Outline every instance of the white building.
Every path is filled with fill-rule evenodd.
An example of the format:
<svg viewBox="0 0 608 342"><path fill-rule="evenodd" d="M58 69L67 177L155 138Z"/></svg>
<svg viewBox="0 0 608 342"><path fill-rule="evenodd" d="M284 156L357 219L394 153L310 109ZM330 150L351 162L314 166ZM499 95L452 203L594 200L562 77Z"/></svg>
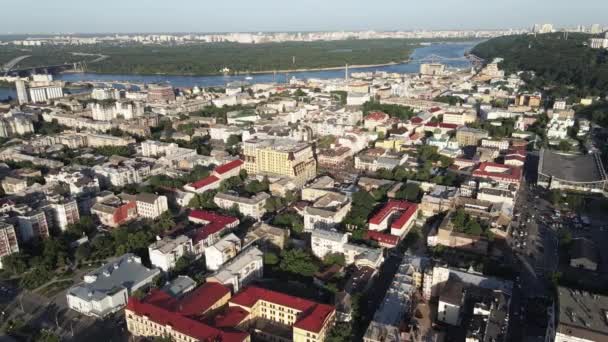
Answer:
<svg viewBox="0 0 608 342"><path fill-rule="evenodd" d="M73 224L77 224L80 220L80 216L77 201L73 199L58 199L52 201L52 203L44 207L45 212L50 225L58 228L62 231L65 231L69 225Z"/></svg>
<svg viewBox="0 0 608 342"><path fill-rule="evenodd" d="M100 317L104 317L111 313L118 311L125 306L130 295L137 290L151 283L156 276L160 274L160 270L156 269L148 269L141 264L141 259L133 254L125 254L117 260L108 263L102 267L84 276L84 282L74 286L67 291L67 303L69 308L87 316Z"/></svg>
<svg viewBox="0 0 608 342"><path fill-rule="evenodd" d="M211 246L205 248L205 261L208 270L216 271L225 263L236 256L240 251L242 247L241 240L235 235L231 233L227 235Z"/></svg>
<svg viewBox="0 0 608 342"><path fill-rule="evenodd" d="M160 196L153 194L145 193L141 193L136 196L136 200L137 210L139 216L152 219L156 219L168 210L168 201L166 196Z"/></svg>
<svg viewBox="0 0 608 342"><path fill-rule="evenodd" d="M165 272L169 271L175 267L177 260L184 256L192 254L193 247L192 246L192 240L184 235L180 235L175 238L166 237L151 244L148 248L150 260L151 264Z"/></svg>
<svg viewBox="0 0 608 342"><path fill-rule="evenodd" d="M509 149L510 144L508 140L504 139L483 139L481 142L481 146L484 147L494 148L499 150L501 151L505 151Z"/></svg>
<svg viewBox="0 0 608 342"><path fill-rule="evenodd" d="M19 248L18 241L14 226L10 224L4 222L0 222L0 269L4 268L3 267L2 262L2 258L11 254L19 252Z"/></svg>
<svg viewBox="0 0 608 342"><path fill-rule="evenodd" d="M64 96L62 86L48 85L50 86L45 86L29 87L29 95L32 103L37 103L45 102L51 99L60 98Z"/></svg>
<svg viewBox="0 0 608 342"><path fill-rule="evenodd" d="M350 210L351 206L351 200L345 195L338 193L330 192L315 201L311 206L307 206L304 210L304 229L307 233L319 228L330 229L338 225L346 216Z"/></svg>
<svg viewBox="0 0 608 342"><path fill-rule="evenodd" d="M271 196L263 191L250 198L245 197L241 197L235 194L223 193L218 193L214 198L214 203L224 209L229 209L236 207L242 215L251 217L259 221L266 212L265 206L266 202Z"/></svg>
<svg viewBox="0 0 608 342"><path fill-rule="evenodd" d="M207 282L217 282L231 287L234 293L238 292L244 287L253 281L262 277L263 275L263 252L255 247L250 247L222 266L218 271L207 277Z"/></svg>

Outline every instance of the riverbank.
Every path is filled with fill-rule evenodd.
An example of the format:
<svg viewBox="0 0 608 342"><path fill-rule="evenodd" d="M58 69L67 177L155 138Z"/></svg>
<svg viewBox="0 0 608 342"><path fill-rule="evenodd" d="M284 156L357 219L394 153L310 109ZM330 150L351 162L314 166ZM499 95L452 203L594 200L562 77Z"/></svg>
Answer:
<svg viewBox="0 0 608 342"><path fill-rule="evenodd" d="M213 74L204 76L186 75L173 75L158 72L153 74L133 73L73 73L57 74L56 79L68 82L79 82L100 83L105 85L115 83L118 88L124 83L141 84L166 83L178 88L205 87L220 87L232 82L265 83L288 83L291 77L295 77L299 79L336 79L345 77L344 65L324 68L280 68L275 74L274 70L245 73L234 75ZM389 61L398 61L407 58L411 58L403 63L394 62L382 63L356 63L349 66L350 72L382 72L404 74L419 72L420 64L412 61L423 59L433 55L446 58L445 65L454 68L469 68L471 63L464 58L464 54L476 45L479 41L462 42L435 44L419 47L401 58L385 59Z"/></svg>
<svg viewBox="0 0 608 342"><path fill-rule="evenodd" d="M226 76L243 76L254 75L271 74L275 73L279 74L308 72L323 71L345 70L346 66L337 66L335 67L303 68L293 69L271 70L267 70L248 72L242 72L231 74L216 73L210 74L182 74L160 73L147 74L145 73L133 73L130 75L143 76L147 76L190 77ZM401 62L391 62L375 64L352 65L348 65L349 70L354 69L377 68L392 66L408 63L409 59ZM80 71L67 70L60 73L62 74L80 74ZM97 72L91 71L86 74L113 75L114 73Z"/></svg>

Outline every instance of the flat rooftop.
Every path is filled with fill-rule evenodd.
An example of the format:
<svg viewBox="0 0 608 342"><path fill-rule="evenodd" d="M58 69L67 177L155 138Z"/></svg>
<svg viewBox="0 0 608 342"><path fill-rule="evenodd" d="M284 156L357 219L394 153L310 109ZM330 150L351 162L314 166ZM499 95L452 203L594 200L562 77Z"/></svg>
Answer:
<svg viewBox="0 0 608 342"><path fill-rule="evenodd" d="M550 176L559 180L571 182L585 183L606 181L607 177L601 159L598 154L577 155L560 153L558 152L544 149L540 151L539 174Z"/></svg>
<svg viewBox="0 0 608 342"><path fill-rule="evenodd" d="M557 330L560 333L592 341L608 341L608 296L597 295L582 291L563 287L558 287L559 316Z"/></svg>

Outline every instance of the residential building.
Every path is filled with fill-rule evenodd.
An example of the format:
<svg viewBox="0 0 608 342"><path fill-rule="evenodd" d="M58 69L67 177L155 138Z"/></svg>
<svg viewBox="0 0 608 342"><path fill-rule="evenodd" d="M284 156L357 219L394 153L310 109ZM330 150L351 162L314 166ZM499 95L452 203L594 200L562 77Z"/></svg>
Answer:
<svg viewBox="0 0 608 342"><path fill-rule="evenodd" d="M508 140L504 139L485 139L481 140L481 146L483 147L494 148L499 150L500 151L505 151L509 149L510 144Z"/></svg>
<svg viewBox="0 0 608 342"><path fill-rule="evenodd" d="M370 131L374 131L377 127L382 126L387 123L390 119L390 117L388 114L381 112L373 112L369 114L364 118L364 128Z"/></svg>
<svg viewBox="0 0 608 342"><path fill-rule="evenodd" d="M235 342L250 342L250 337L248 332L237 330L248 313L236 310L231 310L218 314L222 307L226 306L231 296L230 289L217 283L205 283L189 293L178 299L160 290L153 290L149 295L142 299L131 297L125 309L125 317L128 331L134 336L147 338L162 337L168 337L175 341L212 341ZM214 319L208 320L215 313Z"/></svg>
<svg viewBox="0 0 608 342"><path fill-rule="evenodd" d="M125 198L118 197L111 193L102 193L97 199L97 201L91 209L91 213L97 216L102 224L109 227L115 228L137 217L137 205L133 197L135 196L122 196Z"/></svg>
<svg viewBox="0 0 608 342"><path fill-rule="evenodd" d="M234 296L229 302L229 306L241 308L248 313L248 317L246 326L248 330L255 331L256 337L262 340L279 341L310 342L320 342L324 341L329 331L333 327L335 316L335 309L332 305L323 304L254 286L250 286Z"/></svg>
<svg viewBox="0 0 608 342"><path fill-rule="evenodd" d="M304 186L307 182L315 178L317 171L317 163L315 159L312 147L310 144L289 139L281 138L271 138L261 139L256 138L247 140L243 144L243 149L245 168L250 175L264 175L285 176L291 178L296 185L300 188Z"/></svg>
<svg viewBox="0 0 608 342"><path fill-rule="evenodd" d="M484 179L489 179L496 182L503 184L511 184L519 186L522 176L522 172L521 168L515 167L508 165L488 162L484 162L479 165L477 169L473 172L472 176L477 178Z"/></svg>
<svg viewBox="0 0 608 342"><path fill-rule="evenodd" d="M216 282L230 287L234 293L236 293L253 281L262 277L263 275L263 252L255 247L249 247L232 259L223 265L215 272L210 275L206 278L207 282Z"/></svg>
<svg viewBox="0 0 608 342"><path fill-rule="evenodd" d="M440 76L444 74L445 69L445 65L444 65L440 63L424 63L420 65L420 74L427 76Z"/></svg>
<svg viewBox="0 0 608 342"><path fill-rule="evenodd" d="M373 231L384 231L390 228L390 234L402 238L404 238L414 224L418 214L419 209L417 204L405 201L390 200L388 203L369 220L369 229Z"/></svg>
<svg viewBox="0 0 608 342"><path fill-rule="evenodd" d="M17 194L22 192L27 188L28 184L27 185L27 180L23 178L18 178L7 176L2 181L2 187L6 195L7 194L11 195L13 194Z"/></svg>
<svg viewBox="0 0 608 342"><path fill-rule="evenodd" d="M137 214L142 217L151 219L155 219L162 215L164 212L168 211L168 201L166 196L158 195L147 193L138 193L136 197Z"/></svg>
<svg viewBox="0 0 608 342"><path fill-rule="evenodd" d="M254 243L262 248L267 247L275 248L282 250L286 247L290 234L290 230L272 226L262 222L259 222L249 229L243 241L244 248Z"/></svg>
<svg viewBox="0 0 608 342"><path fill-rule="evenodd" d="M151 102L172 102L176 100L174 89L169 85L148 85L148 93L147 100Z"/></svg>
<svg viewBox="0 0 608 342"><path fill-rule="evenodd" d="M3 269L2 259L6 256L19 252L19 246L16 232L14 226L10 224L4 222L0 222L0 269Z"/></svg>
<svg viewBox="0 0 608 342"><path fill-rule="evenodd" d="M443 113L443 118L442 122L445 124L451 124L461 126L463 126L469 123L474 123L477 119L477 113L473 110L464 109L458 108L451 108Z"/></svg>
<svg viewBox="0 0 608 342"><path fill-rule="evenodd" d="M125 254L116 260L108 263L100 268L85 275L83 283L71 287L67 292L67 303L69 308L87 316L102 318L109 314L122 309L127 303L128 296L132 295L135 291L150 284L156 276L160 274L160 270L156 269L149 269L141 264L141 259L133 254Z"/></svg>
<svg viewBox="0 0 608 342"><path fill-rule="evenodd" d="M404 164L408 159L408 154L389 152L382 148L373 148L362 151L355 156L355 162L354 167L358 170L369 172L375 172L381 169L392 170L397 167Z"/></svg>
<svg viewBox="0 0 608 342"><path fill-rule="evenodd" d="M557 318L557 324L555 338L554 342L596 342L608 340L608 324L606 324L606 313L608 309L608 297L603 295L591 293L584 291L560 286L557 290L558 294L557 302L559 315Z"/></svg>
<svg viewBox="0 0 608 342"><path fill-rule="evenodd" d="M244 167L244 162L237 159L216 167L210 175L198 181L188 184L184 186L184 190L195 193L203 193L206 191L213 190L219 188L221 181L225 180L232 177L239 176L240 172Z"/></svg>
<svg viewBox="0 0 608 342"><path fill-rule="evenodd" d="M260 192L252 197L242 197L236 194L224 193L218 193L214 198L214 203L224 209L231 209L235 206L241 214L248 216L259 221L266 212L265 204L270 195L264 192Z"/></svg>
<svg viewBox="0 0 608 342"><path fill-rule="evenodd" d="M206 247L210 246L220 240L221 236L230 230L237 227L240 222L238 218L221 215L210 211L194 210L188 216L189 221L198 224L203 224L204 226L195 230L189 234L192 238L195 256L199 257L203 255Z"/></svg>
<svg viewBox="0 0 608 342"><path fill-rule="evenodd" d="M478 146L480 141L489 137L488 131L466 127L462 127L456 130L456 139L460 147L461 146Z"/></svg>
<svg viewBox="0 0 608 342"><path fill-rule="evenodd" d="M341 193L330 192L316 200L312 205L307 206L304 210L304 231L309 232L319 228L330 229L335 227L342 222L350 210L351 206L351 199Z"/></svg>
<svg viewBox="0 0 608 342"><path fill-rule="evenodd" d="M420 211L424 216L429 217L439 213L447 211L453 208L457 199L460 195L460 190L455 187L450 187L438 185L423 195L420 206Z"/></svg>
<svg viewBox="0 0 608 342"><path fill-rule="evenodd" d="M211 246L205 248L205 259L207 270L216 271L229 260L235 257L240 251L242 247L241 240L234 234L230 233Z"/></svg>
<svg viewBox="0 0 608 342"><path fill-rule="evenodd" d="M330 169L339 169L343 168L348 165L350 159L353 155L353 151L350 147L344 146L339 146L339 147L322 150L317 153L317 158L319 167Z"/></svg>
<svg viewBox="0 0 608 342"><path fill-rule="evenodd" d="M412 306L414 301L413 297L416 291L416 286L414 282L414 273L417 271L410 265L414 257L406 254L402 260L396 273L380 305L377 309L363 337L363 342L401 341L401 335L402 322L407 321L408 317L412 311Z"/></svg>
<svg viewBox="0 0 608 342"><path fill-rule="evenodd" d="M444 218L438 228L432 230L427 237L427 242L428 246L433 247L439 245L451 248L455 248L482 255L488 254L489 241L483 235L473 235L458 231L459 228L454 225L452 219L455 212L451 210Z"/></svg>
<svg viewBox="0 0 608 342"><path fill-rule="evenodd" d="M69 198L56 197L51 199L52 202L42 208L46 215L48 223L51 227L57 228L61 231L66 231L69 225L76 224L80 221L80 216L78 204L75 199Z"/></svg>
<svg viewBox="0 0 608 342"><path fill-rule="evenodd" d="M150 262L152 265L160 269L164 272L168 272L175 267L178 260L182 257L193 254L193 250L192 239L184 235L180 235L174 238L167 236L157 240L148 247Z"/></svg>
<svg viewBox="0 0 608 342"><path fill-rule="evenodd" d="M342 233L335 231L323 229L315 229L311 235L311 248L314 255L319 258L322 259L328 255L335 254L342 254L345 259L345 263L348 265L354 264L358 267L365 267L378 268L383 263L384 258L381 250L364 246L352 244L348 243L348 234Z"/></svg>
<svg viewBox="0 0 608 342"><path fill-rule="evenodd" d="M129 159L125 160L122 160L117 163L108 162L102 165L97 165L92 168L101 183L117 187L123 187L129 184L140 183L144 181L147 177L151 176L152 167L151 167L150 163L145 162L135 159Z"/></svg>
<svg viewBox="0 0 608 342"><path fill-rule="evenodd" d="M49 228L47 220L45 213L41 210L28 210L18 216L18 236L21 241L28 241L33 238L45 239L49 237Z"/></svg>

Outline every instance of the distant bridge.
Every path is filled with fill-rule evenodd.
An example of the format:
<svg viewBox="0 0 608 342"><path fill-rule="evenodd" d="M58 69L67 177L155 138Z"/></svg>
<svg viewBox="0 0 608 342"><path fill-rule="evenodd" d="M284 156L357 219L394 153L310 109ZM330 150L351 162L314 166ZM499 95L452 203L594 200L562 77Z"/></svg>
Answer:
<svg viewBox="0 0 608 342"><path fill-rule="evenodd" d="M77 86L83 86L92 85L96 87L101 87L112 88L116 85L119 85L127 89L134 87L136 87L142 90L145 89L146 85L145 83L140 83L124 81L98 81L93 80L89 81L81 81L71 83Z"/></svg>
<svg viewBox="0 0 608 342"><path fill-rule="evenodd" d="M31 57L31 55L24 55L15 58L3 65L0 69L0 71L4 73L5 75L9 72L18 64L25 59Z"/></svg>
<svg viewBox="0 0 608 342"><path fill-rule="evenodd" d="M474 55L469 53L464 56L460 57L447 57L434 54L428 55L424 57L414 59L409 62L413 63L438 63L458 61L463 61L461 62L469 61L475 64L484 62L484 60Z"/></svg>

